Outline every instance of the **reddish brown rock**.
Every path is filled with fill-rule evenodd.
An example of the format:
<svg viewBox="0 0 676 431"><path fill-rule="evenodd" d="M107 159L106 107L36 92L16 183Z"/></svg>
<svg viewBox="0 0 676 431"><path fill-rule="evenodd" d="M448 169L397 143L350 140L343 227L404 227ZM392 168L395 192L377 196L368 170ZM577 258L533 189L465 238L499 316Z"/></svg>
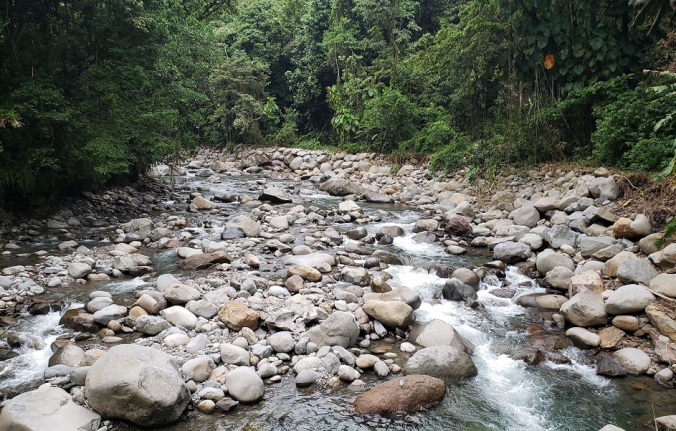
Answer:
<svg viewBox="0 0 676 431"><path fill-rule="evenodd" d="M232 329L239 332L245 326L254 330L258 328L259 313L251 309L236 301L229 301L219 310L218 319Z"/></svg>
<svg viewBox="0 0 676 431"><path fill-rule="evenodd" d="M180 262L179 265L183 270L199 270L206 269L214 265L222 263L230 263L232 260L230 256L220 250L212 253L205 253L191 256Z"/></svg>
<svg viewBox="0 0 676 431"><path fill-rule="evenodd" d="M357 413L362 414L385 414L399 412L415 412L437 404L445 396L445 384L443 380L429 376L417 375L411 375L397 378L378 385L355 399L354 406Z"/></svg>
<svg viewBox="0 0 676 431"><path fill-rule="evenodd" d="M457 216L450 219L447 223L445 227L445 231L448 235L460 237L468 236L473 232L472 227L463 217Z"/></svg>

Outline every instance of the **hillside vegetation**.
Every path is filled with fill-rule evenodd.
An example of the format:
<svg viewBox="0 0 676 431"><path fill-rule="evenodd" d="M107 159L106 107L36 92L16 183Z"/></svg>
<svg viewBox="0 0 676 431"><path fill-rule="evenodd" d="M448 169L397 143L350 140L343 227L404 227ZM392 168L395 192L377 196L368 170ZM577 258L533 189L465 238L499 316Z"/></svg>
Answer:
<svg viewBox="0 0 676 431"><path fill-rule="evenodd" d="M676 5L670 0L597 0L584 2L525 0L247 0L108 0L10 0L0 4L0 196L52 195L92 187L142 172L155 162L196 145L276 145L384 152L401 161L408 157L432 155L435 168L469 167L471 172L494 169L505 163L534 163L568 159L585 160L634 171L671 172L675 149L676 77L673 73L675 39L670 33Z"/></svg>

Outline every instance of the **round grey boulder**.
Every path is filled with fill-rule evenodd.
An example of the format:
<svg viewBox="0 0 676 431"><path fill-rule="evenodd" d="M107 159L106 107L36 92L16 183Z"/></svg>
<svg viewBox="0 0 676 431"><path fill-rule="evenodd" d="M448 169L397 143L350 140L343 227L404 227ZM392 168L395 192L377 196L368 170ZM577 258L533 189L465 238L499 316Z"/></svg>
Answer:
<svg viewBox="0 0 676 431"><path fill-rule="evenodd" d="M34 390L19 395L7 402L0 414L0 430L15 431L43 431L47 430L54 431L95 431L100 427L101 416L73 402L70 394L62 389L45 384Z"/></svg>
<svg viewBox="0 0 676 431"><path fill-rule="evenodd" d="M226 383L230 396L237 401L248 403L254 402L263 398L264 394L264 384L261 378L252 368L246 367L239 367L229 372L226 376Z"/></svg>
<svg viewBox="0 0 676 431"><path fill-rule="evenodd" d="M458 380L466 379L476 376L478 372L476 367L469 355L457 348L448 346L432 346L418 351L405 363L403 370L405 375L426 375L443 379Z"/></svg>
<svg viewBox="0 0 676 431"><path fill-rule="evenodd" d="M125 420L144 427L152 427L170 424L179 418L190 400L190 393L180 372L167 354L157 349L135 345L119 345L113 347L92 365L86 378L85 387L88 405L97 412L108 418Z"/></svg>
<svg viewBox="0 0 676 431"><path fill-rule="evenodd" d="M633 284L621 286L621 287L610 293L606 301L605 308L608 314L617 315L643 312L647 306L651 304L655 299L654 295L642 286Z"/></svg>

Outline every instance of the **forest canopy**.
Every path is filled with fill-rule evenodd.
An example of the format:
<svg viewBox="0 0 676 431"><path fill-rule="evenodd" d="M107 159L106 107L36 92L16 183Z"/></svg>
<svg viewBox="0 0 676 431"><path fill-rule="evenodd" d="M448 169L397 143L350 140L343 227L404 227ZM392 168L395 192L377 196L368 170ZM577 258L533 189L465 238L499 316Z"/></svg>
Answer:
<svg viewBox="0 0 676 431"><path fill-rule="evenodd" d="M673 26L676 3L671 0L596 0L587 2L524 0L62 0L7 0L0 5L0 195L50 195L103 185L114 179L133 177L159 160L196 145L280 145L389 153L399 161L412 156L433 156L433 167L449 169L471 167L478 171L503 164L581 159L637 171L659 171L669 167L675 153L676 75Z"/></svg>

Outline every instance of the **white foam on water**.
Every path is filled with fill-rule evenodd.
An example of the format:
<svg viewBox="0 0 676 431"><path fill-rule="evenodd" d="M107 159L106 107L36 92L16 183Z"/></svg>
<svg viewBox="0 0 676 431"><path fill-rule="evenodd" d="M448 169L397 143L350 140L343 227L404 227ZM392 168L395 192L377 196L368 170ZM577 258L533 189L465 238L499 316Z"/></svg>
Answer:
<svg viewBox="0 0 676 431"><path fill-rule="evenodd" d="M106 284L101 287L101 289L109 292L112 294L135 292L139 287L147 284L149 284L140 277L135 277L137 278L127 280L115 281Z"/></svg>
<svg viewBox="0 0 676 431"><path fill-rule="evenodd" d="M43 315L32 316L22 320L13 330L22 338L39 340L40 344L36 346L32 345L24 345L15 350L21 355L4 362L4 367L0 373L0 387L15 387L29 382L39 378L47 367L49 359L53 353L50 346L63 331L59 321L63 313L59 311L53 311ZM69 309L83 307L82 303L75 303L70 305Z"/></svg>
<svg viewBox="0 0 676 431"><path fill-rule="evenodd" d="M410 234L402 237L397 237L393 239L393 245L403 250L412 255L423 257L447 257L448 255L441 243L424 243L418 242L413 239L414 234Z"/></svg>

